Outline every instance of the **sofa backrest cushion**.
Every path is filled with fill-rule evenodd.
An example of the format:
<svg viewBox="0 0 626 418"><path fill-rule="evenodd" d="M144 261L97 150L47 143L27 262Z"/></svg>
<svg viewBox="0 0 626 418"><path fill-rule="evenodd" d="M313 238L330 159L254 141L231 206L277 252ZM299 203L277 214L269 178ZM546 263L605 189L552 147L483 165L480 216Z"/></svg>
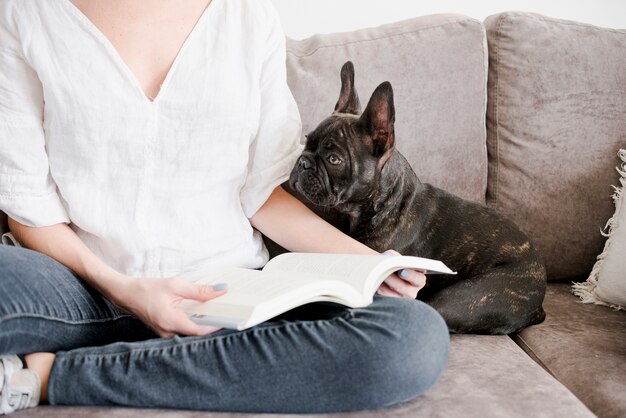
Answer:
<svg viewBox="0 0 626 418"><path fill-rule="evenodd" d="M589 25L520 12L507 12L487 18L485 22L489 46L489 92L487 120L489 163L488 204L514 220L531 238L544 258L550 280L568 279L585 276L590 271L596 257L602 250L604 239L599 232L611 215L613 208L610 197L611 185L617 183L617 150L626 146L626 31L599 28Z"/></svg>
<svg viewBox="0 0 626 418"><path fill-rule="evenodd" d="M376 86L385 81L390 81L394 91L396 118L395 128L397 148L405 155L422 181L430 183L474 201L484 203L487 169L485 129L487 57L485 32L481 22L461 15L431 15L373 28L344 33L318 35L302 40L287 40L288 82L298 104L303 124L303 134L308 133L324 118L331 114L340 95L340 68L348 59L355 64L355 88L359 94L362 108L364 108Z"/></svg>

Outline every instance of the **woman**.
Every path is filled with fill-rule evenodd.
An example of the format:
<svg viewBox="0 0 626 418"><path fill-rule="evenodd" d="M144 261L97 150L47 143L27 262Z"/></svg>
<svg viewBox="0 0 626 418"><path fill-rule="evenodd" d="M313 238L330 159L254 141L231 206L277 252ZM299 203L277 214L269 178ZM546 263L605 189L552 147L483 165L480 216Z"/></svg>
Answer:
<svg viewBox="0 0 626 418"><path fill-rule="evenodd" d="M197 325L175 307L183 299L206 301L222 295L228 288L196 285L182 278L221 266L260 267L269 259L258 230L291 251L362 253L375 252L333 228L280 188L300 151L300 123L297 108L286 84L284 35L269 1L249 0L75 0L26 2L5 0L0 7L0 93L0 208L8 214L10 231L25 248L0 247L0 412L6 414L46 400L52 404L137 406L256 412L323 412L356 410L383 406L413 398L433 385L446 365L449 339L444 322L434 310L414 298L424 283L424 274L412 271L390 276L380 287L374 303L365 309L349 309L306 306L248 330L238 332Z"/></svg>

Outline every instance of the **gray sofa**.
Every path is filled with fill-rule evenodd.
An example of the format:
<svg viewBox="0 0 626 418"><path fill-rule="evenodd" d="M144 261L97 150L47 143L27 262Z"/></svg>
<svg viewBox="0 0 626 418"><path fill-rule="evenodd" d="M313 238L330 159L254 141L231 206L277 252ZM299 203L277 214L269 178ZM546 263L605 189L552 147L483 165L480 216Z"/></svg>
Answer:
<svg viewBox="0 0 626 418"><path fill-rule="evenodd" d="M340 416L387 417L551 417L626 416L626 313L601 306L581 304L570 291L570 281L584 281L604 243L600 230L613 212L610 184L617 184L617 149L626 147L626 32L523 13L502 13L481 22L461 15L434 15L348 33L315 36L301 41L288 41L288 79L302 114L304 133L331 112L339 94L339 67L348 59L355 63L357 88L364 102L379 83L388 79L395 89L397 145L422 179L471 200L491 206L516 221L538 247L546 263L550 282L545 301L546 321L512 336L453 335L449 367L433 390L410 402L381 410L346 414ZM247 414L225 414L184 411L42 406L15 416L187 416L254 416Z"/></svg>

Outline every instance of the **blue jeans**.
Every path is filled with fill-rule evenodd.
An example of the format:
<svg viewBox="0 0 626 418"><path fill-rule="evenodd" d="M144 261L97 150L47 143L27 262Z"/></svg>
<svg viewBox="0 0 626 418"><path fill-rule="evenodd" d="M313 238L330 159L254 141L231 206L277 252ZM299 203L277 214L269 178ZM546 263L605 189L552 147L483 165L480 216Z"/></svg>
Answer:
<svg viewBox="0 0 626 418"><path fill-rule="evenodd" d="M351 309L330 304L310 304L291 311L275 319L244 331L223 330L205 337L188 337L160 338L133 316L122 313L69 269L46 255L26 249L0 245L0 354L22 354L40 351L57 353L49 379L48 396L50 404L87 405L116 405L224 411L289 413L317 413L350 411L383 407L411 399L426 391L437 381L446 366L449 347L449 334L443 319L436 311L420 301L376 296L373 304L365 308Z"/></svg>

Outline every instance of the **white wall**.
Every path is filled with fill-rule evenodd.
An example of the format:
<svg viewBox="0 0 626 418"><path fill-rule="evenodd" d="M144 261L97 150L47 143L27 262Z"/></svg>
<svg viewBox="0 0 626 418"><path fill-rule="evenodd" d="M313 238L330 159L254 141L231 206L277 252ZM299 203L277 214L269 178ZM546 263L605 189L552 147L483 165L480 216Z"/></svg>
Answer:
<svg viewBox="0 0 626 418"><path fill-rule="evenodd" d="M272 0L280 15L285 32L289 37L300 39L316 33L326 33L344 31L373 26L417 16L439 13L460 13L482 20L489 15L512 10L536 12L549 16L589 23L600 26L626 29L626 0L452 0L432 0L428 1L418 0Z"/></svg>

